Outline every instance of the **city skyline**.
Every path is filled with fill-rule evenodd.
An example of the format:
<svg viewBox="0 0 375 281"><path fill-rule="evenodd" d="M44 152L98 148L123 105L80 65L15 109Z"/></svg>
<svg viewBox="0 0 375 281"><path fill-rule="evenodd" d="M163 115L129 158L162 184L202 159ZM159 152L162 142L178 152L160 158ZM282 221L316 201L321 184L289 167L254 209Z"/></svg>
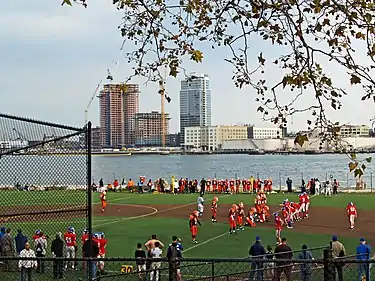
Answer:
<svg viewBox="0 0 375 281"><path fill-rule="evenodd" d="M107 72L118 58L122 39L117 29L122 15L111 3L103 1L92 2L88 9L61 7L55 1L41 0L36 3L16 0L3 3L0 13L0 58L2 62L0 69L3 74L0 81L3 86L1 97L0 111L19 115L77 126L84 126L84 112L99 81L106 78ZM250 123L260 127L272 127L271 122L261 122L261 116L257 111L258 104L254 102L256 95L251 88L238 89L233 84L231 67L222 60L230 54L222 48L212 51L208 48L202 48L204 55L203 63L199 64L186 61L185 68L190 72L206 73L210 76L212 95L212 124L239 124ZM359 92L343 97L343 109L335 112L328 109L327 113L330 117L343 123L371 125L369 121L375 111L375 105L370 102L360 102L362 92L360 88L348 87L349 92ZM180 74L177 79L167 78L166 89L173 102L166 104L166 112L170 113L171 120L170 133L179 132L179 95L180 81L185 78ZM157 83L149 83L146 87L143 80L138 78L130 83L140 84L140 112L160 111L160 98ZM254 39L250 55L255 56L263 51L265 56L273 58L277 55L263 40ZM305 130L307 127L306 120L311 116L304 114L294 116L293 124L289 119L288 129L292 131ZM131 72L131 67L120 57L120 63L114 76L114 82L122 82ZM96 99L88 111L88 115L94 126L99 125L99 112ZM329 74L339 79L343 73L332 67ZM300 106L309 104L315 99L312 97L299 102ZM267 79L272 79L277 70L271 70L267 72ZM283 98L284 93L279 97Z"/></svg>

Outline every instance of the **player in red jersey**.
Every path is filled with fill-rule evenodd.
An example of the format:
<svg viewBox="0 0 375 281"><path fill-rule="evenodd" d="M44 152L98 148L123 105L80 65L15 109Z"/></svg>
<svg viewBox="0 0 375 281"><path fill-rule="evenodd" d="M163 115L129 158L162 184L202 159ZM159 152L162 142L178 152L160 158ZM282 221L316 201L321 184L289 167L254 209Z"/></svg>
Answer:
<svg viewBox="0 0 375 281"><path fill-rule="evenodd" d="M256 226L255 221L254 215L256 214L256 210L255 207L252 207L249 211L247 216L246 219L246 224L244 225L247 225L251 227L255 227Z"/></svg>
<svg viewBox="0 0 375 281"><path fill-rule="evenodd" d="M219 180L218 183L218 193L222 193L224 188L224 181L223 180Z"/></svg>
<svg viewBox="0 0 375 281"><path fill-rule="evenodd" d="M230 193L233 194L235 193L235 180L233 179L232 178L229 182L230 189Z"/></svg>
<svg viewBox="0 0 375 281"><path fill-rule="evenodd" d="M346 208L346 210L350 225L350 230L353 230L355 226L355 220L357 219L358 215L357 209L355 204L353 202L349 202Z"/></svg>
<svg viewBox="0 0 375 281"><path fill-rule="evenodd" d="M210 177L208 180L207 178L206 185L206 191L209 193L211 193L211 182L212 184Z"/></svg>
<svg viewBox="0 0 375 281"><path fill-rule="evenodd" d="M277 244L280 244L281 242L281 233L283 225L283 221L278 214L279 213L274 213L275 224L276 234Z"/></svg>
<svg viewBox="0 0 375 281"><path fill-rule="evenodd" d="M231 208L229 209L228 220L229 218L229 223L230 227L229 234L233 234L236 233L236 216L237 208L238 208L236 204L233 204Z"/></svg>
<svg viewBox="0 0 375 281"><path fill-rule="evenodd" d="M262 211L262 200L260 195L257 195L257 196L255 200L255 205L257 212L257 213L259 216Z"/></svg>
<svg viewBox="0 0 375 281"><path fill-rule="evenodd" d="M69 258L73 259L76 257L76 253L75 248L77 245L76 236L75 231L73 227L69 227L67 230L67 232L65 232L63 237L64 239L66 251L66 258L71 259ZM65 269L67 269L69 265L69 263L68 261L65 265ZM75 267L73 262L71 265L73 271Z"/></svg>
<svg viewBox="0 0 375 281"><path fill-rule="evenodd" d="M244 230L243 221L244 215L245 217L244 205L241 201L238 205L236 216L237 222L237 230Z"/></svg>
<svg viewBox="0 0 375 281"><path fill-rule="evenodd" d="M218 205L217 202L219 201L218 197L214 197L212 203L211 209L212 215L212 221L213 223L217 223L217 219L216 218Z"/></svg>
<svg viewBox="0 0 375 281"><path fill-rule="evenodd" d="M102 233L97 233L95 234L95 238L97 239L99 250L99 258L105 258L106 251L106 247L108 242L106 238L105 240L105 233L101 232ZM99 261L98 263L100 272L103 273L104 273L104 261Z"/></svg>
<svg viewBox="0 0 375 281"><path fill-rule="evenodd" d="M299 194L299 201L300 207L299 211L300 215L301 218L305 218L306 216L306 196L305 198L304 193L300 193L302 194Z"/></svg>
<svg viewBox="0 0 375 281"><path fill-rule="evenodd" d="M216 178L215 177L212 181L212 186L214 194L215 193L217 193L218 189L217 191L218 186L218 182Z"/></svg>
<svg viewBox="0 0 375 281"><path fill-rule="evenodd" d="M189 217L189 226L192 237L192 243L194 243L195 244L199 242L196 239L196 238L198 231L198 225L202 225L201 224L198 218L199 216L199 212L196 210L192 212L192 213Z"/></svg>
<svg viewBox="0 0 375 281"><path fill-rule="evenodd" d="M291 205L291 216L293 221L297 221L300 220L300 216L299 212L300 208L300 204L292 202Z"/></svg>

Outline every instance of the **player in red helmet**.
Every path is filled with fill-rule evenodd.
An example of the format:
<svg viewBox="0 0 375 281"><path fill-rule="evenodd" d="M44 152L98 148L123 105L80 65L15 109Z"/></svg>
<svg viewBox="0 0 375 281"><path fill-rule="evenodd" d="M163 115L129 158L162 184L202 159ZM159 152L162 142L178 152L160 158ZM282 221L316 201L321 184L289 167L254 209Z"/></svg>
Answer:
<svg viewBox="0 0 375 281"><path fill-rule="evenodd" d="M198 231L198 225L202 225L201 224L198 218L199 216L199 212L196 210L192 212L192 213L189 217L189 226L192 237L192 243L194 243L195 244L199 242L196 239L196 238Z"/></svg>
<svg viewBox="0 0 375 281"><path fill-rule="evenodd" d="M229 209L228 220L229 218L229 223L230 227L229 234L232 234L236 233L236 216L237 210L238 208L236 204L233 204L231 208Z"/></svg>

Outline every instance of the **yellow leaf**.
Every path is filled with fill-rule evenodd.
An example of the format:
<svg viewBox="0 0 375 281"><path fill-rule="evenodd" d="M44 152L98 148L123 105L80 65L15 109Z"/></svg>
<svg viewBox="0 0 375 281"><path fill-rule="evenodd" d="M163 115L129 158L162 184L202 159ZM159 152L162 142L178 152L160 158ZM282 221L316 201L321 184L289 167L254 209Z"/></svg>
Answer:
<svg viewBox="0 0 375 281"><path fill-rule="evenodd" d="M308 139L307 135L297 135L294 141L294 144L297 144L302 147L305 142L309 140Z"/></svg>
<svg viewBox="0 0 375 281"><path fill-rule="evenodd" d="M62 4L61 5L62 7L65 3L66 4L70 6L72 6L72 4L71 0L63 0Z"/></svg>
<svg viewBox="0 0 375 281"><path fill-rule="evenodd" d="M203 53L199 50L195 50L191 52L191 60L192 60L196 62L202 62L203 58Z"/></svg>
<svg viewBox="0 0 375 281"><path fill-rule="evenodd" d="M357 162L350 162L349 164L349 168L350 172L351 172L357 168L358 164Z"/></svg>
<svg viewBox="0 0 375 281"><path fill-rule="evenodd" d="M121 90L123 94L127 92L128 87L127 84L123 83L124 84L121 84L120 88L121 86Z"/></svg>

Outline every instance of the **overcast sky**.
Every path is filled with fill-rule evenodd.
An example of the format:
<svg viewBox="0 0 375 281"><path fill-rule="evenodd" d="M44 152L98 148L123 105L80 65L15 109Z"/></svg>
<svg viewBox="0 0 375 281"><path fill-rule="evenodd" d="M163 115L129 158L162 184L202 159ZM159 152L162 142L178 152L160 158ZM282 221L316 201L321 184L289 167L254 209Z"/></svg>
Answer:
<svg viewBox="0 0 375 281"><path fill-rule="evenodd" d="M18 115L78 126L82 126L84 122L84 112L99 81L106 78L107 68L111 68L119 56L122 40L117 28L121 21L121 13L111 4L112 0L89 0L89 8L60 6L61 0L40 0L36 1L12 0L1 3L0 16L0 75L1 94L0 111ZM232 68L222 60L229 54L225 51L207 51L205 55L204 63L198 65L190 63L187 66L189 72L204 72L210 76L212 87L212 124L250 123L264 127L272 127L271 123L261 123L261 116L256 112L255 93L249 88L238 90L231 81ZM360 100L362 92L360 88L351 88L349 96L345 97L343 110L335 113L330 112L329 116L344 123L359 124L369 124L369 120L375 112L375 108L372 102L365 103ZM181 77L175 79L171 78L167 79L167 90L173 101L166 106L166 111L171 113L171 132L177 132L179 128L179 89ZM146 87L141 85L140 111L160 110L160 100L157 94L157 85L150 84ZM254 40L252 51L255 58L260 51L275 56L274 49L260 41ZM113 78L120 83L129 73L129 66L123 58ZM89 119L97 126L99 117L98 100L95 98L89 110ZM306 114L295 117L289 127L293 130L306 128ZM312 95L301 100L298 105L306 105L313 101ZM344 73L331 68L331 73L339 80ZM277 76L274 69L265 73L270 77ZM282 93L285 99L291 97L289 93Z"/></svg>

